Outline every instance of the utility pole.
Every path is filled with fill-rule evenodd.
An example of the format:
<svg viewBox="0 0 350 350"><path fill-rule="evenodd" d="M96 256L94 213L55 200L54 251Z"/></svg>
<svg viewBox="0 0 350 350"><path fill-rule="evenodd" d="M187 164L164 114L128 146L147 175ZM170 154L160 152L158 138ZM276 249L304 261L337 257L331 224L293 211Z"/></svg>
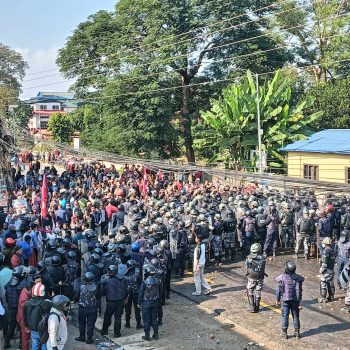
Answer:
<svg viewBox="0 0 350 350"><path fill-rule="evenodd" d="M259 77L257 73L256 74L256 100L257 114L258 134L258 166L260 174L264 173L263 172L262 159L262 142L261 137L262 139L263 130L261 129L260 112L260 108L259 85Z"/></svg>

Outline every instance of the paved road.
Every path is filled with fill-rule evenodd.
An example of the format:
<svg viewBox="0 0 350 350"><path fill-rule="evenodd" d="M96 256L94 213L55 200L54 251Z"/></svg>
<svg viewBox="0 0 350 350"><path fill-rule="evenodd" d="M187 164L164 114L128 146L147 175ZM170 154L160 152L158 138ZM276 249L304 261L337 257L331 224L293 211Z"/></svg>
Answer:
<svg viewBox="0 0 350 350"><path fill-rule="evenodd" d="M261 350L264 348L256 344L250 344L250 339L238 333L232 324L227 323L224 319L216 314L185 298L173 293L170 299L164 309L164 322L160 329L158 341L147 342L142 340L143 330L135 330L136 322L132 319L130 329L122 328L122 338L112 339L126 350L149 350L153 349L162 350L233 350L241 350L245 349L254 350ZM102 320L98 318L97 328L101 328ZM113 337L112 327L110 327L109 337Z"/></svg>
<svg viewBox="0 0 350 350"><path fill-rule="evenodd" d="M252 314L246 311L247 307L244 294L246 281L244 265L243 261L223 266L217 269L213 268L207 268L207 276L213 286L213 292L210 296L194 297L190 294L194 288L191 274L180 280L174 281L173 286L174 290L210 310L215 310L228 320L235 324L242 334L254 340L265 343L268 347L280 349L284 345L288 347L292 345L294 349L319 349L321 345L336 349L350 349L350 314L344 310L344 300L345 292L336 290L336 302L321 304L316 301L319 296L318 264L315 259L306 261L300 257L297 261L297 272L305 276L303 309L301 313L302 331L302 338L299 342L294 339L280 340L280 310L274 307L275 299L275 277L284 271L285 260L293 259L291 254L282 255L268 261L266 273L270 276L265 281L262 302L262 311L258 314Z"/></svg>

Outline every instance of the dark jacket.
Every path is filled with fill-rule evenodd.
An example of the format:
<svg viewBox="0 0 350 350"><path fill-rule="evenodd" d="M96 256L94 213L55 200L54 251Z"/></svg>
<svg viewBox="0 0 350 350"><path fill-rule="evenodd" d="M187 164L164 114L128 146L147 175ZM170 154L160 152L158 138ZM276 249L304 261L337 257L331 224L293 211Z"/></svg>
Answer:
<svg viewBox="0 0 350 350"><path fill-rule="evenodd" d="M302 285L304 281L304 277L297 274L285 274L287 273L281 275L276 278L277 283L276 294L276 301L293 301L300 302L302 299Z"/></svg>
<svg viewBox="0 0 350 350"><path fill-rule="evenodd" d="M24 306L23 316L24 320L24 325L32 331L38 331L38 325L42 318L44 314L49 313L52 305L51 301L38 297L34 296L34 297L26 302Z"/></svg>
<svg viewBox="0 0 350 350"><path fill-rule="evenodd" d="M121 300L125 300L127 296L127 283L126 279L122 276L118 274L115 276L110 276L102 282L102 295L107 297L106 298L107 303L108 302Z"/></svg>

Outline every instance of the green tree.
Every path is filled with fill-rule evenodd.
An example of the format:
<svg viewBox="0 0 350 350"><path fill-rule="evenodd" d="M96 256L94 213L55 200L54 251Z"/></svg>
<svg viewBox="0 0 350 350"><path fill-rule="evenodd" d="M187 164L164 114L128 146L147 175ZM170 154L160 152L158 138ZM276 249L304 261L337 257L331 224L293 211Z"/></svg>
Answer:
<svg viewBox="0 0 350 350"><path fill-rule="evenodd" d="M58 113L53 113L50 117L48 123L48 130L51 132L53 140L54 140L60 143L70 143L72 135L73 135L74 129L70 116L66 114L59 113L57 112Z"/></svg>
<svg viewBox="0 0 350 350"><path fill-rule="evenodd" d="M112 92L121 91L116 86L123 86L126 79L133 79L134 83L125 83L129 88L128 92L137 92L144 91L151 86L163 86L165 82L171 82L171 86L182 86L177 90L168 90L166 101L171 101L172 111L180 122L179 128L183 141L186 156L189 162L195 162L191 125L200 108L197 102L203 99L196 94L204 91L188 85L199 81L216 79L228 76L233 69L254 69L257 73L282 67L291 57L285 50L276 48L276 40L271 36L261 36L267 21L253 22L252 17L256 18L269 11L273 11L274 7L267 8L255 15L252 14L255 9L272 4L273 0L246 1L204 0L119 0L114 13L100 12L79 25L67 42L65 47L60 50L57 62L64 77L77 78L73 90L85 92L92 87L97 89L97 95L104 99L104 91ZM154 110L154 95L141 97L144 111L152 111L148 117L152 120L157 117L154 112L163 114L162 109L168 110L168 106L159 106ZM133 105L134 97L124 94L125 104ZM254 59L234 58L254 51ZM130 113L115 119L132 118L134 114ZM148 133L144 133L144 144L149 142ZM153 83L143 78L144 74L150 75ZM135 125L132 119L125 122L129 125ZM159 133L159 139L162 143L163 133ZM172 102L174 96L176 100Z"/></svg>
<svg viewBox="0 0 350 350"><path fill-rule="evenodd" d="M211 161L220 161L231 162L239 167L251 166L250 154L251 150L257 150L258 140L257 109L257 94L255 82L249 71L246 78L240 83L231 85L224 89L220 99L211 101L212 106L210 111L202 112L202 118L207 128L203 130L203 126L196 134L195 145L202 148L215 148L218 152ZM284 160L283 156L279 153L279 149L290 142L303 139L312 132L308 125L321 116L321 111L308 116L302 112L312 104L311 100L300 101L294 108L291 104L292 92L289 81L279 70L272 79L264 81L259 87L259 100L261 120L261 127L263 131L262 140L263 149L269 160L269 165L273 167L280 167Z"/></svg>
<svg viewBox="0 0 350 350"><path fill-rule="evenodd" d="M343 0L325 0L321 1L305 0L289 0L281 2L280 9L286 11L277 15L273 24L274 28L278 30L280 35L289 43L293 43L295 47L294 51L297 62L302 66L307 65L314 65L310 71L313 75L316 81L324 81L332 79L342 72L348 64L350 53L349 18L350 2Z"/></svg>
<svg viewBox="0 0 350 350"><path fill-rule="evenodd" d="M21 129L27 129L29 120L32 116L33 110L31 106L25 103L20 102L13 112L13 117L16 127L20 128Z"/></svg>
<svg viewBox="0 0 350 350"><path fill-rule="evenodd" d="M23 59L22 55L9 47L0 43L0 86L4 86L9 88L19 93L21 90L21 81L25 75L25 71L28 66L26 62Z"/></svg>
<svg viewBox="0 0 350 350"><path fill-rule="evenodd" d="M325 83L321 83L314 86L307 91L306 97L315 100L314 104L309 108L309 112L313 113L317 111L323 111L323 116L313 122L312 126L317 130L321 130L331 128L347 129L350 128L350 78L338 80Z"/></svg>

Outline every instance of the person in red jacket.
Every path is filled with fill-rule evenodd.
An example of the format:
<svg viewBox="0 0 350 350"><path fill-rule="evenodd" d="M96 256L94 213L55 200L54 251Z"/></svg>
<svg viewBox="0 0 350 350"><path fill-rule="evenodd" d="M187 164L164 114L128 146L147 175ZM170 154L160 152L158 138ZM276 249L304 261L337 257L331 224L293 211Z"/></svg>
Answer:
<svg viewBox="0 0 350 350"><path fill-rule="evenodd" d="M25 327L24 322L24 315L23 317L24 307L25 303L30 299L31 299L31 293L32 283L28 283L26 287L27 288L23 288L20 294L19 298L18 309L16 317L16 320L19 325L20 329L21 339L21 350L29 350L30 338L30 330Z"/></svg>
<svg viewBox="0 0 350 350"><path fill-rule="evenodd" d="M17 245L14 249L14 253L11 259L11 267L13 268L17 267L21 265L23 265L22 253L22 249L18 246Z"/></svg>

